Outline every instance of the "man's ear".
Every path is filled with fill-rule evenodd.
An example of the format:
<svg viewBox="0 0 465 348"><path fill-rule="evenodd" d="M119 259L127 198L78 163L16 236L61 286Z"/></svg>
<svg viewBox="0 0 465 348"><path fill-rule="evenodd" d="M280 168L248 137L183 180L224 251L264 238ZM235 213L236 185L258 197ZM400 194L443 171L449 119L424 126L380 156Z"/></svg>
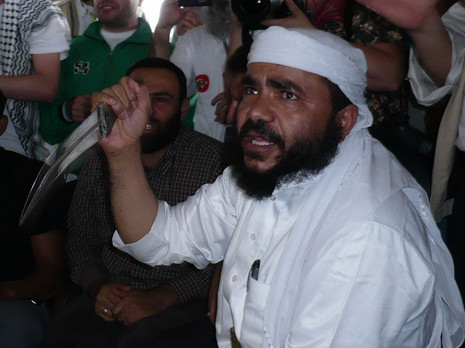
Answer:
<svg viewBox="0 0 465 348"><path fill-rule="evenodd" d="M336 116L337 120L343 131L343 137L340 141L344 140L345 136L347 136L355 125L357 121L358 117L358 108L355 104L350 104L344 108L337 113Z"/></svg>
<svg viewBox="0 0 465 348"><path fill-rule="evenodd" d="M180 111L181 113L181 122L187 115L189 110L190 104L189 105L189 100L188 98L184 98L184 99L181 103Z"/></svg>

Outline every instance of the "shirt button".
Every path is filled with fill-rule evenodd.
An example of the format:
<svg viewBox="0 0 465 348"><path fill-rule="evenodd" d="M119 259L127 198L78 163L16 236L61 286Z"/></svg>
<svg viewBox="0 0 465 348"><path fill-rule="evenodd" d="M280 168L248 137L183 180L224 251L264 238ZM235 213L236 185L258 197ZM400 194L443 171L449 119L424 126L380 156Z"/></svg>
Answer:
<svg viewBox="0 0 465 348"><path fill-rule="evenodd" d="M256 235L255 234L251 234L250 238L252 239L250 240L255 240L256 239Z"/></svg>
<svg viewBox="0 0 465 348"><path fill-rule="evenodd" d="M235 275L232 276L232 280L234 283L237 279L237 276Z"/></svg>

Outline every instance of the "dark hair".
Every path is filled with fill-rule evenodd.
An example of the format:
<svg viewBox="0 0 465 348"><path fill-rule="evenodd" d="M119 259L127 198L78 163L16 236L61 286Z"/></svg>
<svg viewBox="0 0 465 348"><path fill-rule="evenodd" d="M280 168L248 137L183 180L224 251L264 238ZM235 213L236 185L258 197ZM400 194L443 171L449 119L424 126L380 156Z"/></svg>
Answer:
<svg viewBox="0 0 465 348"><path fill-rule="evenodd" d="M322 77L323 82L326 84L329 90L331 98L331 105L334 114L345 108L347 106L351 104L353 104L341 90L338 85L332 82L328 79L326 77Z"/></svg>
<svg viewBox="0 0 465 348"><path fill-rule="evenodd" d="M150 58L146 58L139 61L135 63L127 70L126 75L129 76L134 70L142 68L146 68L165 69L172 71L176 76L178 81L179 87L179 92L180 102L186 98L187 94L186 79L184 74L181 69L171 62L165 59L152 57Z"/></svg>
<svg viewBox="0 0 465 348"><path fill-rule="evenodd" d="M250 50L251 42L250 43L246 43L236 49L236 50L229 58L226 63L226 69L234 75L245 73L247 70L248 54Z"/></svg>
<svg viewBox="0 0 465 348"><path fill-rule="evenodd" d="M3 92L0 90L0 119L3 114L5 107L6 102L6 98Z"/></svg>

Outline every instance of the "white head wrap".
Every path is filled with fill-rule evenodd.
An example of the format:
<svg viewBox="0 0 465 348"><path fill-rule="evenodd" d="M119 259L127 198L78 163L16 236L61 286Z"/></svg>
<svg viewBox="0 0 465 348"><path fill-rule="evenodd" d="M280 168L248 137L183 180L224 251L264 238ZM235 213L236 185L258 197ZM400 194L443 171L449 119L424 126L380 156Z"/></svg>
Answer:
<svg viewBox="0 0 465 348"><path fill-rule="evenodd" d="M358 107L359 113L357 123L352 131L369 127L372 123L372 115L366 104L364 93L366 86L366 78L367 64L363 52L337 36L315 29L286 29L282 27L273 26L261 32L255 37L248 56L248 64L257 62L278 64L313 73L324 77L336 84L352 103Z"/></svg>

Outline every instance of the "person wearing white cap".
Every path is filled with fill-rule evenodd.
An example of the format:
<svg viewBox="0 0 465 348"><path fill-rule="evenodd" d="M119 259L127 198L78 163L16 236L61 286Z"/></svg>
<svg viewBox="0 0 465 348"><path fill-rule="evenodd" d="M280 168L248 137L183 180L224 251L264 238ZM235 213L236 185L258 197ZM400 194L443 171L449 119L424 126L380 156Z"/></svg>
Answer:
<svg viewBox="0 0 465 348"><path fill-rule="evenodd" d="M463 342L465 318L463 305L453 277L452 261L431 215L426 194L411 176L379 142L371 137L367 131L372 119L363 97L366 81L366 62L362 52L333 35L315 30L272 27L257 35L251 48L243 98L238 109L238 129L243 155L212 184L203 186L194 196L175 206L169 206L155 197L146 182L139 156L139 138L143 131L150 105L145 87L127 79L93 96L93 104L107 102L119 117L109 137L100 141L108 159L112 183L112 204L117 230L113 238L115 246L150 265L190 262L200 268L224 260L218 297L216 328L219 347L438 347L457 347ZM207 231L202 234L189 233L196 230Z"/></svg>

